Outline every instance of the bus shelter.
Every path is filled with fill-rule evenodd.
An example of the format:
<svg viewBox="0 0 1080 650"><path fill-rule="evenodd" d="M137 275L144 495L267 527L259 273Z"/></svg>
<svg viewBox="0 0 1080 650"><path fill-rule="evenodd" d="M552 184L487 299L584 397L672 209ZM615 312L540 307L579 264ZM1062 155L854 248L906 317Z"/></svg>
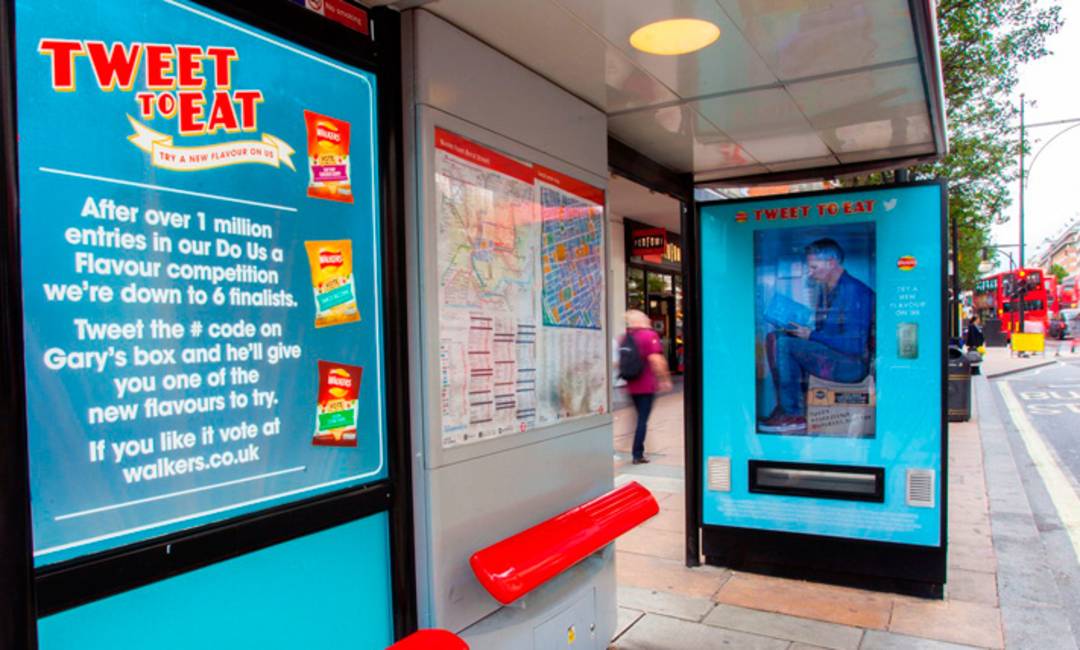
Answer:
<svg viewBox="0 0 1080 650"><path fill-rule="evenodd" d="M106 1L70 5L12 0L3 3L2 99L4 299L0 525L1 645L14 648L385 647L422 627L450 630L474 648L607 647L616 618L613 539L655 512L651 494L636 484L615 485L612 468L612 342L621 329L622 304L611 296L618 238L606 213L623 178L680 203L681 255L664 245L652 270L679 276L686 306L685 363L687 383L687 563L699 563L701 526L754 530L755 523L728 519L709 488L728 428L703 411L702 379L729 355L706 330L708 310L732 299L731 281L713 265L727 258L706 223L713 206L696 209L694 189L815 179L931 161L947 149L932 3L925 0L847 0L826 5L743 1L648 3L582 0L397 2L152 0L131 8ZM700 50L675 54L635 33L673 18L707 26ZM887 339L932 365L936 342L921 322L877 336L879 355ZM891 202L939 187L919 185L840 200L878 206L849 221L855 228ZM942 268L941 250L916 237L915 275ZM944 517L943 464L927 488L940 498L928 512ZM743 462L790 459L730 457L729 480L746 481ZM707 561L728 558L705 530ZM865 236L851 273L869 266ZM941 205L917 218L929 234ZM876 253L877 265L900 264L891 251Z"/></svg>

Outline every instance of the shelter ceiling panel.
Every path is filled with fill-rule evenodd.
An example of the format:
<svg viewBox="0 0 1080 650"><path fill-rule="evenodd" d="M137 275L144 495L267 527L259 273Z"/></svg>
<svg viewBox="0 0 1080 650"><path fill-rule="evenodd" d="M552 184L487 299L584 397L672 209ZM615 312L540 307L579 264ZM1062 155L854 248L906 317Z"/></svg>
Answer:
<svg viewBox="0 0 1080 650"><path fill-rule="evenodd" d="M915 156L930 154L934 152L934 146L931 141L926 143L881 149L861 151L850 153L842 153L837 156L841 163L856 163L887 158Z"/></svg>
<svg viewBox="0 0 1080 650"><path fill-rule="evenodd" d="M748 163L757 164L758 160L745 148L725 137L721 136L712 138L707 137L695 139L694 146L694 170L713 169L720 169L747 165Z"/></svg>
<svg viewBox="0 0 1080 650"><path fill-rule="evenodd" d="M752 157L701 115L683 103L659 108L641 110L610 117L608 121L609 132L616 138L676 172L689 172L702 169L707 162L709 168L741 166L758 163Z"/></svg>
<svg viewBox="0 0 1080 650"><path fill-rule="evenodd" d="M908 117L876 120L827 129L819 131L822 138L836 154L842 155L851 153L903 148L912 145L917 145L931 142L932 138L928 118L924 115L915 115Z"/></svg>
<svg viewBox="0 0 1080 650"><path fill-rule="evenodd" d="M917 63L905 63L886 67L878 67L836 76L789 84L787 90L801 111L815 128L822 129L872 122L885 119L905 118L925 114L927 109L921 73Z"/></svg>
<svg viewBox="0 0 1080 650"><path fill-rule="evenodd" d="M913 58L916 54L910 11L906 0L716 0L775 75L781 80L786 81L844 70L856 65L871 65Z"/></svg>
<svg viewBox="0 0 1080 650"><path fill-rule="evenodd" d="M793 160L788 160L767 164L769 171L774 172L780 172L793 171L803 169L812 169L833 166L838 164L838 157L831 155L826 156Z"/></svg>
<svg viewBox="0 0 1080 650"><path fill-rule="evenodd" d="M838 154L901 147L929 142L933 139L920 70L915 63L865 70L855 73L791 84L787 90L830 150Z"/></svg>
<svg viewBox="0 0 1080 650"><path fill-rule="evenodd" d="M510 2L503 0L440 0L424 7L456 25L462 25L482 40L603 111L613 112L678 101L676 94L566 9L552 1Z"/></svg>
<svg viewBox="0 0 1080 650"><path fill-rule="evenodd" d="M900 157L933 154L941 137L930 117L920 53L908 0L557 0L396 0L397 8L424 7L607 114L609 134L676 172L694 172L698 178L715 179ZM678 56L651 55L634 49L628 41L635 30L654 21L691 17L710 21L720 28L720 39L700 51Z"/></svg>
<svg viewBox="0 0 1080 650"><path fill-rule="evenodd" d="M622 111L665 104L679 103L680 99L673 91L631 60L618 49L606 43L604 60L605 68L604 76L606 92L606 103L602 109L610 114Z"/></svg>
<svg viewBox="0 0 1080 650"><path fill-rule="evenodd" d="M822 140L818 133L812 131L806 132L789 132L779 132L773 136L763 136L736 140L740 146L756 159L763 163L770 165L774 163L803 158L829 156L831 152L829 148Z"/></svg>
<svg viewBox="0 0 1080 650"><path fill-rule="evenodd" d="M646 2L628 2L624 0L553 0L565 7L587 26L605 39L610 46L642 68L682 98L692 98L704 95L772 84L778 81L763 60L714 0L650 0ZM720 28L721 34L717 41L697 52L678 56L653 55L637 50L630 45L630 35L645 24L678 17L707 20ZM618 80L609 78L608 84L618 88Z"/></svg>
<svg viewBox="0 0 1080 650"><path fill-rule="evenodd" d="M694 178L694 183L702 183L712 181L721 181L725 179L759 175L767 173L769 170L766 166L759 164L755 164L745 166L714 170L695 173Z"/></svg>
<svg viewBox="0 0 1080 650"><path fill-rule="evenodd" d="M680 202L664 194L650 190L639 184L613 174L607 188L608 205L611 216L617 220L628 217L636 221L663 228L676 233L680 232L681 222Z"/></svg>
<svg viewBox="0 0 1080 650"><path fill-rule="evenodd" d="M597 107L605 108L607 104L607 89L605 84L607 44L567 12L546 0L539 2L508 2L504 0L442 0L426 5L426 9L454 24L461 25L487 43L544 76L555 81L565 89ZM674 99L674 94L660 86L656 102Z"/></svg>
<svg viewBox="0 0 1080 650"><path fill-rule="evenodd" d="M828 156L832 153L788 94L782 89L777 88L725 95L692 102L691 106L761 163L769 163L793 159Z"/></svg>

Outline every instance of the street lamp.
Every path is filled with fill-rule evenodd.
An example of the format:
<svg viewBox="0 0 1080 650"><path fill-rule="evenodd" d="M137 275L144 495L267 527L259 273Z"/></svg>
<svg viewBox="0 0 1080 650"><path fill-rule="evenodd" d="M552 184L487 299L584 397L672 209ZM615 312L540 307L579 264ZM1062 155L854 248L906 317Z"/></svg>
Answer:
<svg viewBox="0 0 1080 650"><path fill-rule="evenodd" d="M1025 259L1024 238L1025 190L1030 177L1030 172L1041 153L1057 138L1067 132L1080 126L1080 118L1073 118L1048 122L1037 123L1029 126L1034 127L1052 126L1066 124L1071 124L1062 129L1045 142L1034 155L1025 175L1025 157L1026 149L1025 128L1025 93L1020 94L1020 150L1019 159L1019 234L1020 238L1019 263L1020 268L1024 267ZM1024 332L1024 300L1020 299L1019 331Z"/></svg>
<svg viewBox="0 0 1080 650"><path fill-rule="evenodd" d="M1010 273L1015 267L1015 262L1011 252L1003 249L1017 247L1017 245L1002 245L988 244L982 248L982 260L977 269L982 273L987 273L995 268L996 262L994 259L998 253L1003 253L1008 257ZM990 256L992 251L993 257Z"/></svg>

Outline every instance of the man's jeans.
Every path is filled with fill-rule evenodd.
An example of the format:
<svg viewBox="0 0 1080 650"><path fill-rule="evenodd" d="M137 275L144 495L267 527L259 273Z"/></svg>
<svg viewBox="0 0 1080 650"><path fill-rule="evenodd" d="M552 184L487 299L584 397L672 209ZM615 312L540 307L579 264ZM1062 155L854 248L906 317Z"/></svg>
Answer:
<svg viewBox="0 0 1080 650"><path fill-rule="evenodd" d="M823 379L845 383L855 383L865 378L868 372L868 364L861 358L840 353L820 343L785 334L775 334L775 355L773 371L777 383L778 401L781 411L789 415L805 416L805 394L804 383L808 374L815 375Z"/></svg>
<svg viewBox="0 0 1080 650"><path fill-rule="evenodd" d="M633 459L640 459L644 457L645 445L644 447L647 429L647 424L655 398L655 394L651 393L633 394L631 396L636 412L636 426L632 450L632 455Z"/></svg>

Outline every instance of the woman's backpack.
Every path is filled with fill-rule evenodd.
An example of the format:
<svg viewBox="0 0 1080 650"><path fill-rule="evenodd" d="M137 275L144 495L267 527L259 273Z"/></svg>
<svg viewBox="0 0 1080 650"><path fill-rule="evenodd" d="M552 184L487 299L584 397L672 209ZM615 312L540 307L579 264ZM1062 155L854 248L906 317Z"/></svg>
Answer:
<svg viewBox="0 0 1080 650"><path fill-rule="evenodd" d="M629 381L633 380L641 376L645 369L645 360L642 355L632 332L627 330L618 348L618 374L620 378Z"/></svg>

